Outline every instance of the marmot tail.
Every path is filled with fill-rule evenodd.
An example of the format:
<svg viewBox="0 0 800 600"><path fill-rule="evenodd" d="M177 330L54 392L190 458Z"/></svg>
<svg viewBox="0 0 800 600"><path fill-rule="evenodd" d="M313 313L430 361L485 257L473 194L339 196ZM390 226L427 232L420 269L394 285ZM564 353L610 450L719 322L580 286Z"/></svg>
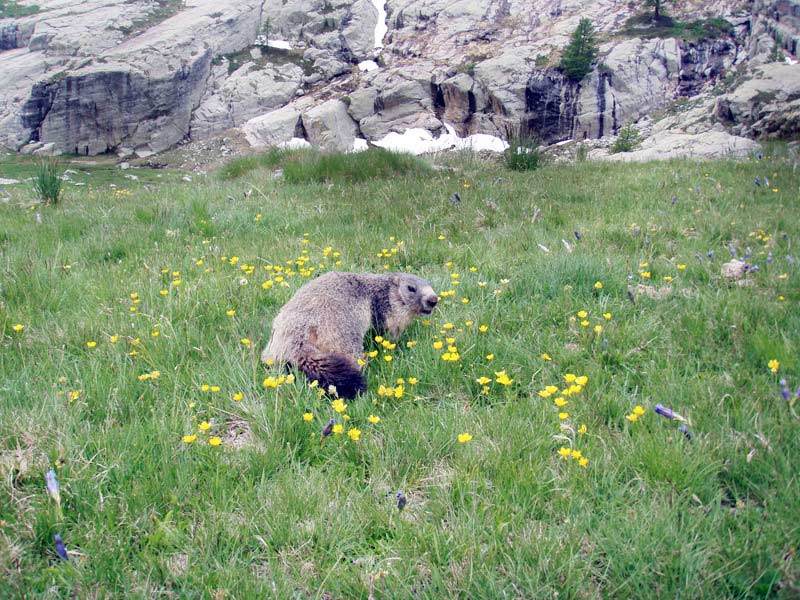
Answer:
<svg viewBox="0 0 800 600"><path fill-rule="evenodd" d="M312 381L317 380L320 388L327 391L332 384L336 389L336 395L342 398L350 399L367 390L365 379L357 365L349 358L340 354L330 353L328 354L310 354L302 355L296 362L297 367Z"/></svg>

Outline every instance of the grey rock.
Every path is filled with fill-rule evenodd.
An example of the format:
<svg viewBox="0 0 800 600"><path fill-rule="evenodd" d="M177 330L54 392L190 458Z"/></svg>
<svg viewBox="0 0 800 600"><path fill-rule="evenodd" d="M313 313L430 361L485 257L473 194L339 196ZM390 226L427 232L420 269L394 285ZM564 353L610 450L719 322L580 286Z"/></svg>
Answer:
<svg viewBox="0 0 800 600"><path fill-rule="evenodd" d="M332 99L311 109L302 115L302 123L308 140L313 146L318 147L326 151L347 151L352 150L358 129L356 122L348 114L346 104L338 99Z"/></svg>

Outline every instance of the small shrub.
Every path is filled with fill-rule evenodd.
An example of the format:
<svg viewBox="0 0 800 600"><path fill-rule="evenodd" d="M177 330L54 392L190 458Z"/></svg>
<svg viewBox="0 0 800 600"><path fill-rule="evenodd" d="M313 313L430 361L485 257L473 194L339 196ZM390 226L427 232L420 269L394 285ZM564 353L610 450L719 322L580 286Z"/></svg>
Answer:
<svg viewBox="0 0 800 600"><path fill-rule="evenodd" d="M617 139L610 148L611 153L631 152L640 142L639 132L633 127L632 123L628 123L619 131Z"/></svg>
<svg viewBox="0 0 800 600"><path fill-rule="evenodd" d="M544 157L536 140L528 137L512 137L509 141L509 146L504 153L504 163L508 169L519 171L535 170L544 164Z"/></svg>
<svg viewBox="0 0 800 600"><path fill-rule="evenodd" d="M577 162L585 162L587 158L588 152L587 147L583 144L578 144L576 151L576 158Z"/></svg>
<svg viewBox="0 0 800 600"><path fill-rule="evenodd" d="M37 167L33 181L34 190L43 203L56 205L59 201L61 192L62 182L59 174L60 166L56 159L48 158L41 161Z"/></svg>

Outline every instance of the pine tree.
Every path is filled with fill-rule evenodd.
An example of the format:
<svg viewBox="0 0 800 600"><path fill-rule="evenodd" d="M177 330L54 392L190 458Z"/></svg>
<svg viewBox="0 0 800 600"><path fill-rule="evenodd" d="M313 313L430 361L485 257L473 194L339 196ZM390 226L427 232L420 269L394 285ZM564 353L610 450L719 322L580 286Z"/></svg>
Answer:
<svg viewBox="0 0 800 600"><path fill-rule="evenodd" d="M582 18L572 36L570 42L564 51L560 64L561 69L568 78L574 81L580 81L592 70L592 64L598 55L598 45L595 31L590 19Z"/></svg>

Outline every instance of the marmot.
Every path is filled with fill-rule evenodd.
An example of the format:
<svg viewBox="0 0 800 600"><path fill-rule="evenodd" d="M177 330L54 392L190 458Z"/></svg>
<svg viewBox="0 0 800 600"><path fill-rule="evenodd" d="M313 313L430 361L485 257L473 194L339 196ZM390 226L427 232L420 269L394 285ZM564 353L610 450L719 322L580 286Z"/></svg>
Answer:
<svg viewBox="0 0 800 600"><path fill-rule="evenodd" d="M331 385L335 386L337 395L344 398L352 398L357 394L366 390L366 383L357 360L362 357L364 336L370 329L396 340L416 315L430 315L439 300L429 281L406 273L364 274L341 272L329 272L303 285L281 309L273 321L271 338L261 355L262 363L271 360L296 366L311 380L317 380L322 389L328 390Z"/></svg>

